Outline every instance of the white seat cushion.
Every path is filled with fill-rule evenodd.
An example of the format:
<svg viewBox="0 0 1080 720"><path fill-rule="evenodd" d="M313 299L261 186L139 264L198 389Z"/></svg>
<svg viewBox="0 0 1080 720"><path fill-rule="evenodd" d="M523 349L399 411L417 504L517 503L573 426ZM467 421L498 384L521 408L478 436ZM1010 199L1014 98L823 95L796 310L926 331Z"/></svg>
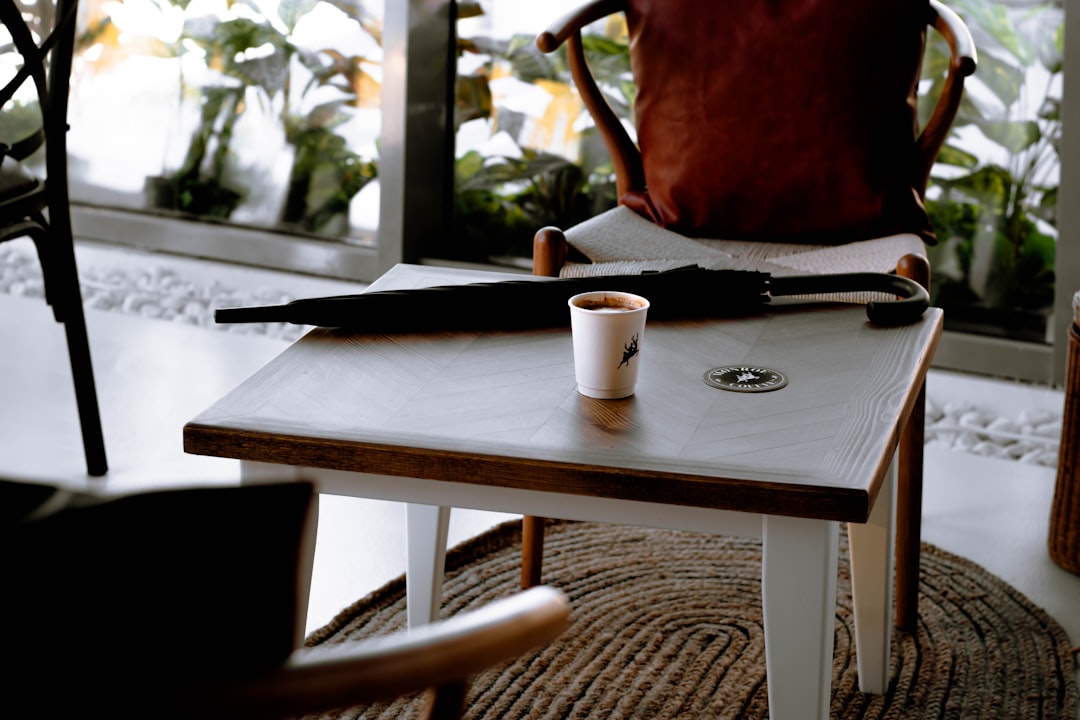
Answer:
<svg viewBox="0 0 1080 720"><path fill-rule="evenodd" d="M672 269L694 264L707 269L729 269L765 272L775 276L869 272L894 273L898 260L909 253L925 256L925 245L916 234L902 234L841 245L814 245L698 239L688 238L660 227L620 205L569 229L565 233L569 244L588 258L592 263L567 262L559 273L563 277L586 277L600 275L635 274L648 270L655 271ZM848 293L840 295L813 296L818 300L841 300L847 302L866 302L884 297L877 293Z"/></svg>

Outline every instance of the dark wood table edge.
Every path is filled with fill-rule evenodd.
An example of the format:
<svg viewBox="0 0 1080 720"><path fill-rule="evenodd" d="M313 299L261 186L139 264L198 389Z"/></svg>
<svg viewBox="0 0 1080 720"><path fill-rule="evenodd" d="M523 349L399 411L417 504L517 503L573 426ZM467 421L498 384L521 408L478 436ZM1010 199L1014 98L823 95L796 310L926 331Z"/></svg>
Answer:
<svg viewBox="0 0 1080 720"><path fill-rule="evenodd" d="M495 487L713 509L859 523L866 523L880 480L870 492L864 489L743 479L736 477L693 478L665 472L594 465L584 466L570 462L437 449L349 440L331 440L279 433L246 430L203 424L196 419L183 426L183 444L185 453L301 467L414 478Z"/></svg>

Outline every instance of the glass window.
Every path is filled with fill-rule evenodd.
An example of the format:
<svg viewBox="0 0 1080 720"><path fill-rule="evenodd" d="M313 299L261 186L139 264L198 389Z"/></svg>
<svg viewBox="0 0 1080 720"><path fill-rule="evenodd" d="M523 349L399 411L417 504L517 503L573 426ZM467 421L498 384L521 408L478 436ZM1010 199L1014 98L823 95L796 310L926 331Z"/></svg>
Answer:
<svg viewBox="0 0 1080 720"><path fill-rule="evenodd" d="M370 240L378 223L377 149L382 52L380 8L372 3L313 0L255 0L241 3L222 0L82 0L79 52L72 85L70 148L72 195L76 202L198 220L212 220L349 242Z"/></svg>
<svg viewBox="0 0 1080 720"><path fill-rule="evenodd" d="M148 234L146 218L181 220L185 228L210 227L195 254L213 255L245 229L266 230L291 247L294 239L368 250L378 241L381 267L401 259L401 249L383 252L394 240L409 246L403 256L528 266L533 233L545 224L566 227L614 205L610 161L569 79L564 50L545 56L534 47L535 35L578 0L461 2L409 0L384 39L384 5L372 0L82 0L70 119L70 163L74 202L141 220L94 237L137 243ZM927 201L941 242L931 249L933 301L946 309L946 327L954 333L1046 348L1054 340L1051 320L1056 284L1080 288L1075 262L1059 268L1058 179L1061 175L1063 0L948 0L971 28L981 61L930 183ZM633 88L621 15L594 24L585 35L586 52L608 98L632 131ZM427 83L422 93L398 91L397 67L408 81L443 72L412 50L428 36L410 36L419 24L446 26L455 15L457 44L452 119L442 111L450 95L444 80ZM923 90L931 96L944 71L944 49L936 44L925 59ZM303 253L258 248L252 261L293 268ZM382 134L384 70L394 91L393 137ZM438 208L447 179L433 156L453 159L453 208ZM321 254L303 270L335 275L342 264ZM184 230L168 249L182 253L195 233ZM409 63L389 63L406 45ZM380 151L387 193L380 201ZM29 9L52 0L17 0ZM388 205L391 195L421 200ZM409 225L418 215L433 216L427 223ZM9 125L16 102L4 109Z"/></svg>
<svg viewBox="0 0 1080 720"><path fill-rule="evenodd" d="M956 0L949 5L962 16L972 32L978 52L978 70L966 83L965 97L946 146L939 157L928 192L928 207L941 243L929 250L933 272L932 293L935 303L945 309L947 329L1046 344L1054 296L1060 144L1062 127L1063 9L1059 3ZM947 50L941 42L933 47L925 68L926 84L940 84Z"/></svg>
<svg viewBox="0 0 1080 720"><path fill-rule="evenodd" d="M978 73L966 82L966 95L928 186L927 204L941 242L929 251L933 273L931 292L935 304L946 309L946 326L952 335L985 337L1017 344L984 346L992 354L1031 356L1024 346L1051 344L1058 231L1057 204L1061 156L1064 25L1061 0L951 0L947 4L962 16L973 34L979 57ZM550 56L539 54L533 43L537 33L576 3L548 3L526 10L509 0L482 3L483 14L459 20L458 103L455 172L456 185L453 234L435 253L439 257L527 265L534 230L550 223L564 228L614 203L609 162L565 70L565 50ZM621 15L594 24L584 36L590 65L617 112L632 130L632 86ZM948 48L935 32L931 32L919 104L925 123L947 70ZM1045 378L1042 368L1032 371L1033 377ZM1038 361L1049 368L1049 354ZM965 354L943 351L942 357Z"/></svg>
<svg viewBox="0 0 1080 720"><path fill-rule="evenodd" d="M535 47L535 35L561 14L579 4L565 0L528 5L506 0L495 0L460 14L458 22L459 51L456 95L453 230L443 246L431 249L439 258L529 266L534 232L545 225L569 227L615 204L614 182L609 159L571 82L566 63L565 47L548 56ZM589 62L614 106L629 118L633 90L622 15L594 24L584 35Z"/></svg>

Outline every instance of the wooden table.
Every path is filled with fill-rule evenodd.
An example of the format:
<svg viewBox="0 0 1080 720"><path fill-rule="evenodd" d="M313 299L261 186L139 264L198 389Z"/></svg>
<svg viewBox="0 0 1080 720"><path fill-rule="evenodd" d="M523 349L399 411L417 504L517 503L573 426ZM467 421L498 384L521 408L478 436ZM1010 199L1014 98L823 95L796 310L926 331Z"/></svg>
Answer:
<svg viewBox="0 0 1080 720"><path fill-rule="evenodd" d="M756 537L763 542L762 583L771 718L828 718L840 521L849 523L859 674L862 690L881 693L888 685L896 495L895 449L903 426L919 393L942 327L942 312L931 307L919 323L890 329L870 325L862 306L834 305L769 307L738 319L649 323L642 343L640 376L635 396L618 401L585 399L576 392L569 329L382 336L315 329L184 427L184 448L189 453L239 458L250 478L283 473L313 479L321 492L406 502L409 623L429 622L438 612L449 508L458 507ZM788 386L770 392L744 393L715 389L702 380L706 370L727 365L765 366L787 374ZM401 264L371 286L376 290L524 277Z"/></svg>

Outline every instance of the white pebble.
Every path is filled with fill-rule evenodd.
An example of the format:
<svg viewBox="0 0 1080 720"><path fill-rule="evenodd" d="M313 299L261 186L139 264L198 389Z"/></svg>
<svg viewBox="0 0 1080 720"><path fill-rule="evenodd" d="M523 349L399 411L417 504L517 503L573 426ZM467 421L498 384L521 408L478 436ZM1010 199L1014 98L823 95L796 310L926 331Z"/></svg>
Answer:
<svg viewBox="0 0 1080 720"><path fill-rule="evenodd" d="M150 275L155 283L160 284L165 280L174 277L176 272L164 266L156 266L150 270Z"/></svg>
<svg viewBox="0 0 1080 720"><path fill-rule="evenodd" d="M1007 445L1003 449L1005 456L1011 459L1018 459L1031 450L1032 448L1024 443L1018 443L1020 442Z"/></svg>
<svg viewBox="0 0 1080 720"><path fill-rule="evenodd" d="M38 277L29 278L24 281L25 285L24 291L24 295L28 297L44 297L44 283L42 278Z"/></svg>
<svg viewBox="0 0 1080 720"><path fill-rule="evenodd" d="M959 433L952 431L942 431L935 434L936 438L941 442L951 447L956 444Z"/></svg>
<svg viewBox="0 0 1080 720"><path fill-rule="evenodd" d="M1031 450L1019 458L1019 462L1026 464L1038 464L1040 459L1043 455L1043 450Z"/></svg>
<svg viewBox="0 0 1080 720"><path fill-rule="evenodd" d="M953 400L946 402L943 408L943 413L946 418L956 420L965 413L974 410L975 406L971 402Z"/></svg>
<svg viewBox="0 0 1080 720"><path fill-rule="evenodd" d="M1054 438L1060 438L1062 431L1062 421L1056 420L1039 424L1034 426L1031 434L1039 437Z"/></svg>
<svg viewBox="0 0 1080 720"><path fill-rule="evenodd" d="M1014 421L1004 417L997 417L986 426L988 430L1005 433L1020 434L1020 426Z"/></svg>
<svg viewBox="0 0 1080 720"><path fill-rule="evenodd" d="M111 309L115 306L107 294L97 294L85 302L85 306L92 309L106 311Z"/></svg>
<svg viewBox="0 0 1080 720"><path fill-rule="evenodd" d="M926 421L928 424L936 422L942 418L944 414L942 409L939 404L935 402L931 399L927 397L925 407L925 413Z"/></svg>
<svg viewBox="0 0 1080 720"><path fill-rule="evenodd" d="M970 452L976 455L988 457L1005 457L1005 450L994 443L984 441L978 443L970 449Z"/></svg>
<svg viewBox="0 0 1080 720"><path fill-rule="evenodd" d="M175 314L183 312L184 307L188 300L187 296L170 294L161 298L160 303L165 309Z"/></svg>
<svg viewBox="0 0 1080 720"><path fill-rule="evenodd" d="M960 433L955 442L955 448L969 450L975 447L980 442L978 437L976 434L969 432Z"/></svg>
<svg viewBox="0 0 1080 720"><path fill-rule="evenodd" d="M1039 456L1038 463L1048 467L1058 467L1058 454L1055 452L1049 451L1045 451Z"/></svg>
<svg viewBox="0 0 1080 720"><path fill-rule="evenodd" d="M987 413L976 410L972 410L962 414L958 421L961 426L968 427L973 427L984 428L992 420L992 416Z"/></svg>
<svg viewBox="0 0 1080 720"><path fill-rule="evenodd" d="M1057 418L1058 414L1050 410L1042 408L1024 409L1019 415L1019 420L1022 424L1036 426L1053 420Z"/></svg>
<svg viewBox="0 0 1080 720"><path fill-rule="evenodd" d="M139 312L141 307L149 300L148 296L142 293L128 294L123 300L121 306L122 312L129 313L135 313Z"/></svg>

